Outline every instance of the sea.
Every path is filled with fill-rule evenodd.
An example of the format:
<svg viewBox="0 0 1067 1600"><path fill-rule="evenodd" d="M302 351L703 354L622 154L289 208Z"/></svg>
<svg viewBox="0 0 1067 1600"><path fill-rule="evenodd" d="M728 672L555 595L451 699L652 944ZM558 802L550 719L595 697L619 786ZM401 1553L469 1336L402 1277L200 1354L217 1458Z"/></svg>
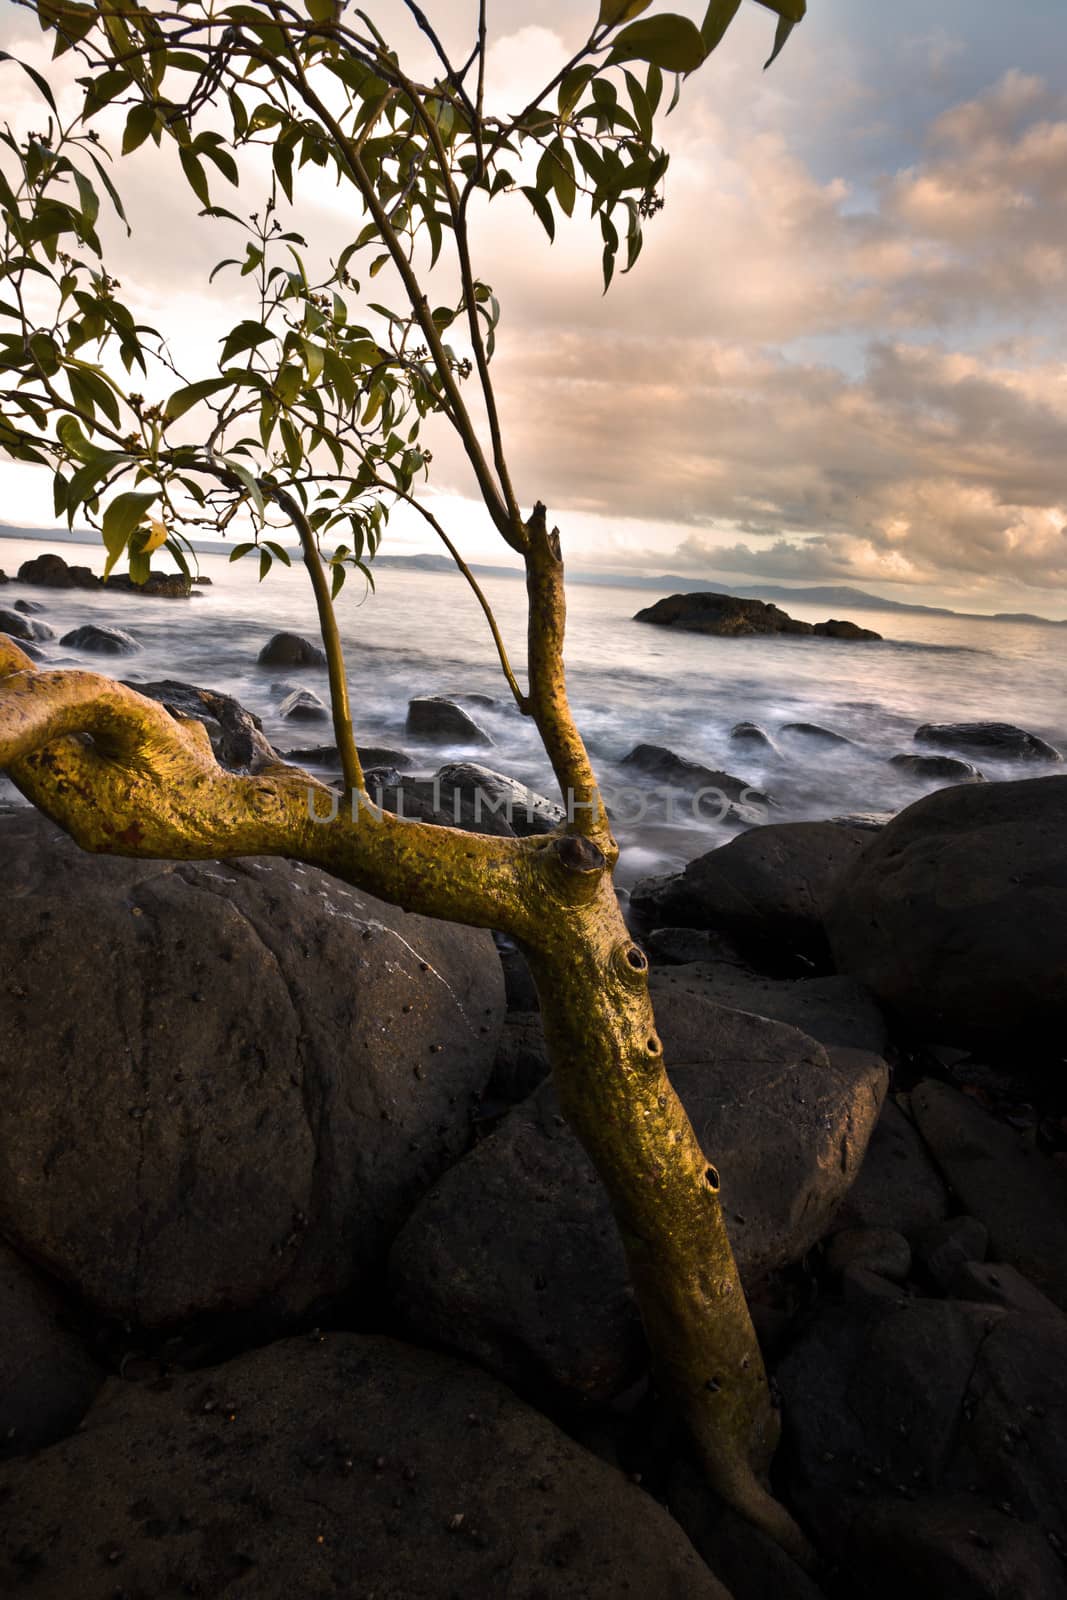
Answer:
<svg viewBox="0 0 1067 1600"><path fill-rule="evenodd" d="M1041 624L864 610L852 619L884 635L881 642L850 642L814 637L714 638L635 622L634 613L659 597L652 591L583 582L569 590L566 657L569 696L614 819L622 850L617 880L624 889L642 876L674 870L755 822L857 816L874 826L937 786L891 765L891 756L921 751L913 736L922 723L994 720L1019 725L1067 752L1067 631ZM532 723L518 712L503 679L484 617L461 575L382 567L371 593L357 574L350 577L337 602L358 742L404 752L413 771L429 776L447 761L474 760L558 800L553 777ZM93 656L48 642L48 664L78 666L141 682L169 678L225 692L259 715L268 738L282 752L333 743L329 723L286 722L279 709L292 688L308 687L327 700L325 669L281 670L257 665L260 649L279 630L317 638L313 599L303 567L276 565L262 584L255 563L213 554L200 557L200 570L212 581L188 601L79 590L47 590L10 582L0 588L0 609L23 597L43 604L41 618L61 635L87 621L120 627L135 637L140 649L128 658ZM755 792L755 813L665 787L624 762L639 744L654 745L741 780ZM432 695L488 696L467 709L492 740L490 748L429 745L405 732L409 699ZM521 581L491 576L483 584L521 682L525 671L525 592ZM0 540L0 566L10 575L48 543ZM980 759L986 778L1034 777L1057 769ZM734 742L730 731L744 721L766 731L773 749ZM835 744L782 729L790 723L815 724L849 742ZM99 548L63 545L67 562L101 566ZM797 604L786 608L807 621L825 620L826 611ZM336 762L310 763L318 775L335 776Z"/></svg>

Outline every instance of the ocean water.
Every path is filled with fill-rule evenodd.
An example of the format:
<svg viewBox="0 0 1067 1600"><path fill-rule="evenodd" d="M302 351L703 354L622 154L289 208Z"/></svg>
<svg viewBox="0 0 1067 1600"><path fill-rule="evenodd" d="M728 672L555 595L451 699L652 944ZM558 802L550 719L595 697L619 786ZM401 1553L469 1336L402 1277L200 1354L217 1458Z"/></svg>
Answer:
<svg viewBox="0 0 1067 1600"><path fill-rule="evenodd" d="M885 635L881 644L812 638L719 639L655 628L633 621L633 612L657 599L655 592L581 583L569 591L567 666L570 698L615 815L623 853L618 876L624 886L649 872L669 870L736 834L739 824L675 795L671 817L651 781L618 765L637 743L654 743L742 779L773 798L767 821L895 812L937 785L918 782L888 764L893 754L917 750L913 732L924 721L996 720L1019 724L1067 751L1067 632L1039 625L863 611L854 620ZM374 595L350 578L338 601L358 742L402 749L426 775L448 759L476 759L557 798L549 767L531 723L517 712L504 683L483 616L462 577L381 568ZM51 662L87 667L135 681L169 677L231 693L262 717L267 735L280 750L333 742L329 723L285 723L277 711L286 692L301 685L327 698L325 670L280 671L257 666L258 650L276 630L317 637L313 600L303 568L276 568L261 586L252 560L232 565L211 554L200 565L213 584L187 603L84 591L45 591L12 582L0 588L0 608L24 596L44 603L43 619L62 633L88 620L120 626L139 639L140 653L127 659L82 655L55 644L46 646ZM494 696L495 705L472 710L495 744L489 751L425 745L405 733L406 706L411 696L473 692ZM497 578L484 583L521 682L525 664L525 591L520 581ZM756 722L776 741L777 757L731 743L730 730L739 721ZM812 722L847 737L853 743L832 748L778 731L788 722ZM0 566L9 573L48 545L3 539ZM1047 768L980 760L989 778L1040 775ZM66 560L101 567L99 549L77 545L62 549ZM825 614L797 604L793 614L816 622Z"/></svg>

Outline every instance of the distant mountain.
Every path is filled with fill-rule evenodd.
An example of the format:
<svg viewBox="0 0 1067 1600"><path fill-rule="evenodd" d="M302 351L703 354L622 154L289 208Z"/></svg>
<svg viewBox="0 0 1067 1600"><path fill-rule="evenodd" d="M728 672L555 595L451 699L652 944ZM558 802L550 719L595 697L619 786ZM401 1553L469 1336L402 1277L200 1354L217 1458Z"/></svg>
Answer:
<svg viewBox="0 0 1067 1600"><path fill-rule="evenodd" d="M946 608L893 600L845 585L795 587L767 583L732 588L723 582L678 574L622 574L570 569L568 583L658 591L661 597L675 593L712 592L784 603L798 603L841 610L864 609L985 621L1067 627L1067 619L1051 619L1030 613L965 613ZM454 574L456 569L449 555L425 553L408 555L378 555L374 561L375 568ZM87 530L47 530L0 525L0 537L53 541L59 543L99 543L99 535ZM522 578L522 567L471 564L471 571L481 578ZM224 554L229 547L225 540L193 540L193 548L201 554Z"/></svg>

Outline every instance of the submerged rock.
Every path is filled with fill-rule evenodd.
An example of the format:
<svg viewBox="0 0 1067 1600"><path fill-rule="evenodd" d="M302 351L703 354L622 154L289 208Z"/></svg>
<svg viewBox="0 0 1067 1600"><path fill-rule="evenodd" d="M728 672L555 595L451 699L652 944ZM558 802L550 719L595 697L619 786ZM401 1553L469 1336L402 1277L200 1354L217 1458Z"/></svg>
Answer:
<svg viewBox="0 0 1067 1600"><path fill-rule="evenodd" d="M491 736L460 707L444 696L432 696L412 699L409 704L405 731L410 735L434 743L480 746L491 746L494 742Z"/></svg>
<svg viewBox="0 0 1067 1600"><path fill-rule="evenodd" d="M120 629L92 624L85 624L74 629L63 636L60 642L63 646L90 653L113 655L129 655L138 653L142 647L132 635Z"/></svg>
<svg viewBox="0 0 1067 1600"><path fill-rule="evenodd" d="M854 741L832 730L816 724L802 721L782 724L778 732L830 747L855 747Z"/></svg>
<svg viewBox="0 0 1067 1600"><path fill-rule="evenodd" d="M727 637L775 634L786 634L877 641L882 636L851 623L833 620L818 624L811 624L791 617L774 604L755 599L711 592L675 594L635 613L634 620L680 630Z"/></svg>
<svg viewBox="0 0 1067 1600"><path fill-rule="evenodd" d="M0 1563L0 1589L48 1600L121 1594L221 1596L239 1592L264 1600L381 1596L381 1600L497 1600L616 1600L623 1595L669 1600L731 1600L668 1513L624 1475L593 1456L492 1378L454 1359L377 1337L332 1333L270 1345L216 1368L172 1375L162 1384L112 1383L78 1435L1 1475L5 1533Z"/></svg>
<svg viewBox="0 0 1067 1600"><path fill-rule="evenodd" d="M419 1196L467 1145L471 1101L488 1080L503 1015L503 981L490 934L403 913L312 869L256 858L222 864L126 860L84 853L36 812L23 810L0 820L5 889L0 1027L0 1143L10 1180L0 1185L0 1232L80 1294L95 1311L139 1327L159 1328L202 1315L243 1314L271 1325L362 1283L379 1268L390 1238Z"/></svg>
<svg viewBox="0 0 1067 1600"><path fill-rule="evenodd" d="M317 645L298 635L284 632L274 635L261 650L257 659L259 665L289 667L325 666L326 662L324 651Z"/></svg>
<svg viewBox="0 0 1067 1600"><path fill-rule="evenodd" d="M774 803L766 793L748 784L745 780L720 770L712 769L663 747L650 744L638 744L621 760L620 766L644 773L664 784L689 791L716 791L731 801L740 802L756 807L766 808Z"/></svg>
<svg viewBox="0 0 1067 1600"><path fill-rule="evenodd" d="M734 724L729 736L731 742L764 754L777 757L780 753L770 737L759 725L747 721Z"/></svg>
<svg viewBox="0 0 1067 1600"><path fill-rule="evenodd" d="M0 608L0 631L19 641L41 642L56 639L57 631L45 622L37 621L26 615L18 607L14 611Z"/></svg>
<svg viewBox="0 0 1067 1600"><path fill-rule="evenodd" d="M916 742L929 744L1004 760L1061 763L1064 758L1058 750L1036 735L1009 724L993 722L950 724L926 724L918 728L914 735Z"/></svg>
<svg viewBox="0 0 1067 1600"><path fill-rule="evenodd" d="M941 781L949 783L981 783L986 781L983 773L973 764L951 756L940 756L909 753L901 753L890 758L890 764L922 780Z"/></svg>
<svg viewBox="0 0 1067 1600"><path fill-rule="evenodd" d="M1067 777L1054 776L1013 782L954 786L933 792L898 814L847 868L827 909L827 930L839 968L864 982L884 1007L919 1036L935 1043L1008 1048L1016 1055L1022 1028L1029 1049L1051 1048L1060 1055L1067 1000Z"/></svg>
<svg viewBox="0 0 1067 1600"><path fill-rule="evenodd" d="M297 688L287 695L279 707L278 713L285 721L314 722L328 720L330 715L328 708L319 696L312 691Z"/></svg>

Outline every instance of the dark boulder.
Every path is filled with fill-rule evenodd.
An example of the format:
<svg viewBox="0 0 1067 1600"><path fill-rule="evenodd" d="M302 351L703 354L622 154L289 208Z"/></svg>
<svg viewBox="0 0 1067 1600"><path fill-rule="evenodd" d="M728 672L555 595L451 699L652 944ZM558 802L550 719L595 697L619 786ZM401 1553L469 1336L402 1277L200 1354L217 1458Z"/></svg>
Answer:
<svg viewBox="0 0 1067 1600"><path fill-rule="evenodd" d="M878 1007L862 987L849 978L833 976L797 979L772 978L749 970L730 960L705 959L671 966L653 973L649 986L658 1012L663 1005L678 1006L686 994L735 1010L744 1011L789 1024L825 1046L857 1049L883 1056L888 1043L888 1030Z"/></svg>
<svg viewBox="0 0 1067 1600"><path fill-rule="evenodd" d="M730 741L765 756L778 756L779 752L768 734L758 725L751 722L739 722L732 727L730 734Z"/></svg>
<svg viewBox="0 0 1067 1600"><path fill-rule="evenodd" d="M432 743L478 746L491 746L494 742L490 735L475 722L460 706L442 695L412 699L409 704L405 731L413 737Z"/></svg>
<svg viewBox="0 0 1067 1600"><path fill-rule="evenodd" d="M180 572L172 573L151 572L144 582L137 584L129 574L113 574L104 581L106 589L149 598L189 598L192 591L192 578Z"/></svg>
<svg viewBox="0 0 1067 1600"><path fill-rule="evenodd" d="M95 588L100 586L101 580L87 567L71 566L59 555L52 553L44 553L25 562L19 568L18 577L20 581L54 588Z"/></svg>
<svg viewBox="0 0 1067 1600"><path fill-rule="evenodd" d="M830 957L822 921L841 875L877 838L865 829L828 822L803 822L757 827L690 862L682 873L661 880L646 880L634 887L631 903L635 914L647 924L712 929L737 943L760 964L815 963L825 969Z"/></svg>
<svg viewBox="0 0 1067 1600"><path fill-rule="evenodd" d="M828 747L855 747L854 742L845 736L817 724L801 721L783 724L779 729L779 733L788 735Z"/></svg>
<svg viewBox="0 0 1067 1600"><path fill-rule="evenodd" d="M63 635L60 642L63 646L88 653L110 655L131 655L139 652L142 646L132 635L120 629L92 624L84 624Z"/></svg>
<svg viewBox="0 0 1067 1600"><path fill-rule="evenodd" d="M1007 1313L988 1305L908 1299L898 1295L836 1305L825 1304L777 1373L785 1407L787 1486L807 1525L840 1567L841 1592L893 1600L905 1593L919 1600L1055 1600L1064 1593L1061 1551L1067 1538L1067 1512L1061 1490L1067 1478L1067 1439L1059 1422L1067 1405L1067 1318Z"/></svg>
<svg viewBox="0 0 1067 1600"><path fill-rule="evenodd" d="M385 767L403 770L412 767L412 758L404 752L386 747L358 746L357 752L364 769ZM282 754L284 759L297 764L336 765L339 761L339 753L336 744L285 750Z"/></svg>
<svg viewBox="0 0 1067 1600"><path fill-rule="evenodd" d="M816 625L793 618L770 602L713 592L694 592L667 597L635 614L634 620L680 630L724 637L783 634L878 640L880 635L852 624L833 621Z"/></svg>
<svg viewBox="0 0 1067 1600"><path fill-rule="evenodd" d="M395 1240L389 1275L396 1305L418 1335L460 1349L510 1380L561 1388L601 1399L619 1392L642 1371L644 1344L623 1253L604 1189L578 1140L565 1123L550 1080L505 1118L497 1130L447 1173L416 1210ZM856 1173L886 1090L886 1066L878 1057L855 1051L828 1051L798 1030L680 992L657 995L657 1019L672 1080L721 1179L725 1211L742 1275L749 1285L784 1263L798 1260L825 1230Z"/></svg>
<svg viewBox="0 0 1067 1600"><path fill-rule="evenodd" d="M325 666L326 662L325 654L319 646L295 634L283 632L274 635L261 650L257 659L259 665L291 668L296 667Z"/></svg>
<svg viewBox="0 0 1067 1600"><path fill-rule="evenodd" d="M890 764L919 779L949 783L980 783L986 781L983 773L973 764L951 756L940 756L909 753L901 753L890 758Z"/></svg>
<svg viewBox="0 0 1067 1600"><path fill-rule="evenodd" d="M403 913L312 869L257 858L219 864L128 860L86 854L32 810L0 818L0 850L5 868L0 1037L0 1142L8 1179L0 1185L0 1234L82 1294L94 1311L155 1329L203 1314L244 1315L271 1325L362 1283L379 1268L390 1239L417 1199L468 1144L471 1102L489 1078L503 1014L503 981L490 934Z"/></svg>
<svg viewBox="0 0 1067 1600"><path fill-rule="evenodd" d="M1064 759L1061 753L1037 735L1009 724L993 722L951 724L927 724L917 728L914 738L918 742L1001 760L1059 763Z"/></svg>
<svg viewBox="0 0 1067 1600"><path fill-rule="evenodd" d="M1067 1184L1058 1168L1019 1131L991 1116L971 1097L935 1080L926 1080L914 1090L910 1098L918 1128L940 1170L965 1209L988 1229L990 1253L995 1259L1013 1264L1059 1305L1067 1309Z"/></svg>
<svg viewBox="0 0 1067 1600"><path fill-rule="evenodd" d="M19 641L41 642L55 639L57 635L56 630L46 623L32 619L17 609L13 611L0 608L0 631Z"/></svg>
<svg viewBox="0 0 1067 1600"><path fill-rule="evenodd" d="M1 1475L4 1515L0 1589L47 1600L111 1596L246 1595L255 1600L318 1600L327 1596L393 1600L615 1600L624 1595L662 1600L731 1600L667 1512L652 1498L485 1374L450 1358L381 1338L336 1333L276 1343L215 1368L172 1376L161 1384L112 1383L78 1435Z"/></svg>
<svg viewBox="0 0 1067 1600"><path fill-rule="evenodd" d="M14 601L14 609L26 615L35 615L44 613L47 609L42 603L22 598Z"/></svg>
<svg viewBox="0 0 1067 1600"><path fill-rule="evenodd" d="M104 1376L72 1328L69 1311L58 1293L25 1261L0 1240L0 1459L36 1450L74 1431L98 1391Z"/></svg>
<svg viewBox="0 0 1067 1600"><path fill-rule="evenodd" d="M1067 776L953 787L931 793L896 816L845 870L827 912L827 929L838 967L863 982L890 1013L930 1042L1018 1050L1019 1028L1025 1027L1028 1048L1061 1051L1063 1020L1067 1007Z"/></svg>
<svg viewBox="0 0 1067 1600"><path fill-rule="evenodd" d="M315 722L328 720L330 713L328 708L319 696L312 691L304 689L295 689L285 697L278 709L278 714L287 721L306 722Z"/></svg>
<svg viewBox="0 0 1067 1600"><path fill-rule="evenodd" d="M174 680L164 680L146 683L127 680L127 685L146 697L160 701L176 719L195 719L206 727L218 763L232 771L256 770L262 766L277 762L280 758L264 735L260 719L230 696Z"/></svg>
<svg viewBox="0 0 1067 1600"><path fill-rule="evenodd" d="M834 1228L892 1229L915 1242L916 1235L939 1225L947 1215L949 1204L948 1190L914 1124L892 1098L887 1098L870 1140L860 1170L834 1220Z"/></svg>
<svg viewBox="0 0 1067 1600"><path fill-rule="evenodd" d="M729 800L764 809L774 803L767 794L751 786L744 780L720 770L712 769L663 747L649 744L639 744L622 759L619 766L643 773L663 784L689 791L714 791Z"/></svg>

